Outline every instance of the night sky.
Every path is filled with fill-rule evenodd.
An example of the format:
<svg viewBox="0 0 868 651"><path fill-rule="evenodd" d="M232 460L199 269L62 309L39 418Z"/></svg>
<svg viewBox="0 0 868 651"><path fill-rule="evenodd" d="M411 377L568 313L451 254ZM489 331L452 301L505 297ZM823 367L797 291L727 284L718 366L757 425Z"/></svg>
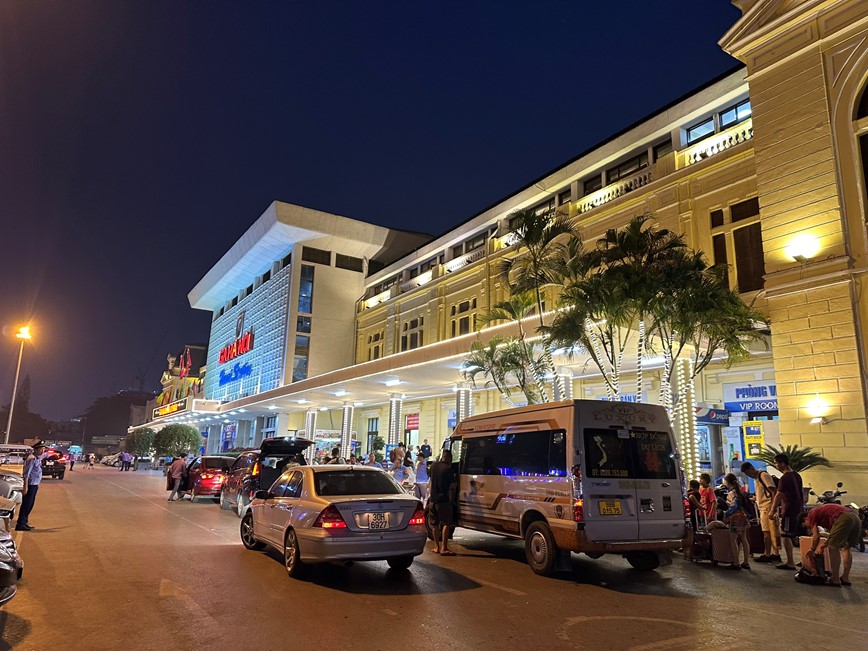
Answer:
<svg viewBox="0 0 868 651"><path fill-rule="evenodd" d="M188 342L207 342L211 314L191 310L185 295L273 200L279 199L383 225L439 234L601 140L736 65L716 42L740 15L727 0L468 2L252 2L157 0L0 0L0 326L32 321L35 340L25 351L22 373L31 375L31 410L60 420L82 413L95 398L135 386L141 373L146 389L156 389L166 356ZM10 402L18 342L7 334L0 339L0 404Z"/></svg>

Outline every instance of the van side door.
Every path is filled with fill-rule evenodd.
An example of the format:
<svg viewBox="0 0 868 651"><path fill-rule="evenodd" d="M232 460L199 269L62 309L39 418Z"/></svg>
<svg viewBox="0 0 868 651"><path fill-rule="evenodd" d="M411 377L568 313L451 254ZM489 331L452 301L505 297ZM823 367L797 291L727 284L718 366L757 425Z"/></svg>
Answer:
<svg viewBox="0 0 868 651"><path fill-rule="evenodd" d="M673 539L682 538L684 534L684 512L681 480L674 451L672 435L669 431L650 431L632 430L631 436L635 451L633 457L637 499L639 506L639 539Z"/></svg>

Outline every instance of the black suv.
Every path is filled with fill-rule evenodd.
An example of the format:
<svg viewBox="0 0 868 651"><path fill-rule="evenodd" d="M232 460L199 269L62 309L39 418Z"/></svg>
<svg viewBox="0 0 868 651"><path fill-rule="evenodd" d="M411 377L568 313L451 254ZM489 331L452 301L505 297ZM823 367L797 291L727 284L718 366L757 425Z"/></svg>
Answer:
<svg viewBox="0 0 868 651"><path fill-rule="evenodd" d="M48 452L43 457L41 461L42 471L43 477L53 477L61 480L64 478L66 469L66 457L58 452Z"/></svg>
<svg viewBox="0 0 868 651"><path fill-rule="evenodd" d="M226 477L220 495L219 503L223 510L234 509L239 518L243 515L257 490L270 488L276 479L288 468L294 465L306 465L303 453L314 442L307 439L290 437L264 438L259 449L241 453L226 473Z"/></svg>

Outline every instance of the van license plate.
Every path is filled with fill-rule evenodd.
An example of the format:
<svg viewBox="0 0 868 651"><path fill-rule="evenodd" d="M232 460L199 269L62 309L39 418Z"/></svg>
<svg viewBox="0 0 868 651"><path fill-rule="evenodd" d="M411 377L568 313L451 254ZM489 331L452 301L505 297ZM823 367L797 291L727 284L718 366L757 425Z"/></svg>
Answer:
<svg viewBox="0 0 868 651"><path fill-rule="evenodd" d="M598 502L599 511L601 516L611 516L622 515L622 508L620 500L615 500L613 501L602 501Z"/></svg>
<svg viewBox="0 0 868 651"><path fill-rule="evenodd" d="M390 528L389 513L368 513L368 523L369 529L386 529Z"/></svg>

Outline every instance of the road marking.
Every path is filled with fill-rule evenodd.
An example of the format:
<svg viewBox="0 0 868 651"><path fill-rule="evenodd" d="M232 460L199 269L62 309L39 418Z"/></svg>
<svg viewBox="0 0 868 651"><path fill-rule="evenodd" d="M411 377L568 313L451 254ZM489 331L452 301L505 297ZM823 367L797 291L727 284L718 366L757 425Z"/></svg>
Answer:
<svg viewBox="0 0 868 651"><path fill-rule="evenodd" d="M186 592L176 583L165 578L161 578L158 593L160 598L172 598L177 600L179 604L192 616L192 621L187 622L192 625L192 629L195 630L197 621L201 626L202 630L208 629L212 630L219 629L219 623L212 617Z"/></svg>
<svg viewBox="0 0 868 651"><path fill-rule="evenodd" d="M392 616L396 616L400 614L399 613L395 611L388 609L383 609L383 611L384 613Z"/></svg>
<svg viewBox="0 0 868 651"><path fill-rule="evenodd" d="M124 486L100 477L100 479L145 501L155 507L163 510L209 533L219 538L224 539L225 537L214 530L199 524L180 514L173 510L154 502L153 499L140 494Z"/></svg>
<svg viewBox="0 0 868 651"><path fill-rule="evenodd" d="M810 624L824 626L838 630L843 630L859 634L864 634L868 633L868 630L862 629L855 629L846 627L836 624L832 624L821 621L817 619L812 619ZM782 617L792 619L804 623L806 618L802 617L796 616L756 608L752 608L752 610L776 617Z"/></svg>
<svg viewBox="0 0 868 651"><path fill-rule="evenodd" d="M525 596L528 594L522 591L478 578L464 575L469 579L484 586L494 588L506 592L515 596Z"/></svg>

